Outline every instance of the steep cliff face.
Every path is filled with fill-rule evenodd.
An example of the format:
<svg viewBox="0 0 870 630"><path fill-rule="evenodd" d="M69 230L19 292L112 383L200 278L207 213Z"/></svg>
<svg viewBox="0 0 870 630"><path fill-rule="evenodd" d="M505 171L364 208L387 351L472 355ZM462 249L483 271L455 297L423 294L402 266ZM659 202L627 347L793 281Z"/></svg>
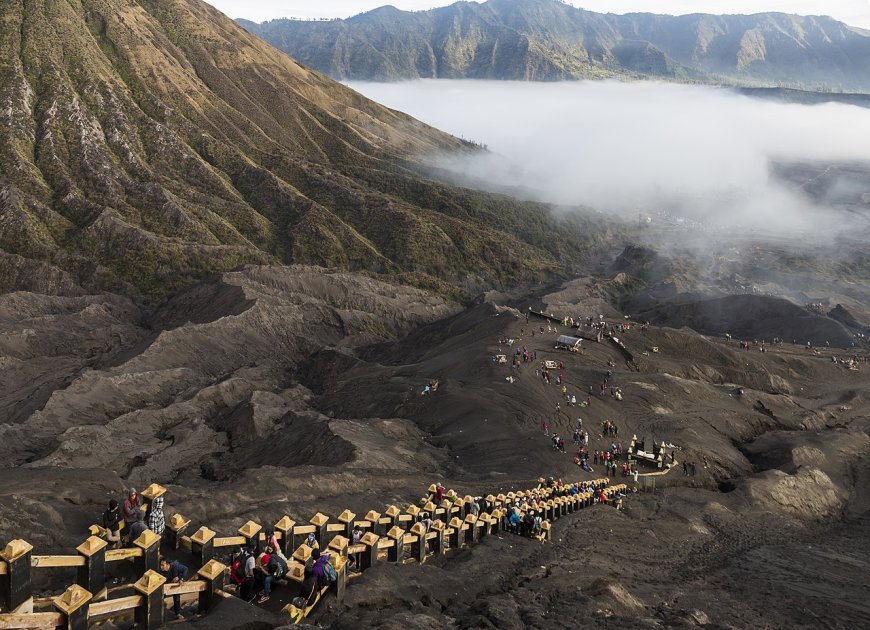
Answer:
<svg viewBox="0 0 870 630"><path fill-rule="evenodd" d="M860 89L870 88L865 69L870 58L870 38L867 33L828 18L795 16L777 13L725 16L699 14L675 17L649 14L606 15L575 8L555 0L490 0L481 4L464 2L429 11L409 13L386 7L345 20L319 22L276 20L259 24L238 20L247 29L314 68L341 79L385 81L414 78L458 78L536 80L622 76L672 77L698 81Z"/></svg>
<svg viewBox="0 0 870 630"><path fill-rule="evenodd" d="M0 290L23 288L69 292L73 287L158 297L209 273L232 269L246 263L307 263L392 274L411 273L411 279L431 286L436 276L462 286L469 282L499 282L550 273L559 267L559 248L571 252L580 244L579 231L555 247L535 235L537 226L553 223L544 208L440 186L421 177L413 162L431 154L475 148L397 112L391 111L303 66L246 32L213 8L197 0L76 0L69 2L7 0L0 27L0 268L6 272Z"/></svg>

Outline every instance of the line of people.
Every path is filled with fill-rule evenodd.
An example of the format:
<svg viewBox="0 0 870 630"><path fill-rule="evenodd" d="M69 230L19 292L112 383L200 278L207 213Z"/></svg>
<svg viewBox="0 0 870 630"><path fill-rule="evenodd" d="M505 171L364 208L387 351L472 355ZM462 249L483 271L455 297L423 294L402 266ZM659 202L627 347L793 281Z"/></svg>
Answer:
<svg viewBox="0 0 870 630"><path fill-rule="evenodd" d="M539 540L543 540L545 534L542 527L545 504L548 498L571 496L581 493L595 492L595 503L607 503L607 498L603 492L605 485L597 485L591 481L566 484L551 477L545 484L541 478L538 490L541 492L534 491L523 497L514 498L513 504L508 506L507 514L503 517L502 528L515 534ZM548 497L542 492L549 487L553 489L552 494Z"/></svg>
<svg viewBox="0 0 870 630"><path fill-rule="evenodd" d="M255 548L243 547L233 552L231 559L231 580L238 588L240 596L250 602L259 593L258 603L264 603L269 600L273 584L283 581L288 569L288 560L272 528L266 528L264 545L257 544ZM146 509L144 499L135 488L131 488L126 499L122 503L112 498L103 514L103 525L106 540L116 549L124 545L130 547L147 529L161 537L165 531L164 498L156 497ZM336 580L335 569L329 561L330 553L321 553L316 537L312 533L305 541L312 551L300 593L301 603L308 602L318 586L324 586ZM169 582L186 581L189 571L181 562L161 559L159 563L160 572L164 574ZM180 597L174 596L173 610L177 618L181 618ZM358 526L354 532L354 544L358 543L363 533ZM354 565L355 559L351 557L350 562Z"/></svg>
<svg viewBox="0 0 870 630"><path fill-rule="evenodd" d="M446 491L443 485L439 481L430 487L426 500L428 502L432 502L439 507L445 499L452 503L456 502L459 497L455 490ZM492 507L484 496L480 496L472 497L472 501L469 507L471 513L476 516L484 512L489 512ZM421 520L431 518L427 513L419 515Z"/></svg>
<svg viewBox="0 0 870 630"><path fill-rule="evenodd" d="M255 546L245 545L233 551L230 563L230 579L235 586L241 599L250 602L255 599L260 604L266 603L271 597L273 586L289 584L293 581L285 579L289 569L289 561L273 528L265 527L263 541L258 540ZM303 544L310 549L310 556L305 565L304 576L298 593L291 602L298 608L304 608L313 600L317 591L321 588L337 581L337 573L330 560L331 553L322 550L315 534L310 533ZM357 525L354 531L355 545L363 534Z"/></svg>

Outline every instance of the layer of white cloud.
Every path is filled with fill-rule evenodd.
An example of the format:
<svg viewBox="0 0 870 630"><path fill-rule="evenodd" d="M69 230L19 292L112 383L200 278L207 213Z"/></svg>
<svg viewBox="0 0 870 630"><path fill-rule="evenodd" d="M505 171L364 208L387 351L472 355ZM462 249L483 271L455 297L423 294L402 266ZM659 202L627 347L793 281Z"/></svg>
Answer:
<svg viewBox="0 0 870 630"><path fill-rule="evenodd" d="M808 15L829 15L853 25L870 28L870 1L862 0L572 0L569 4L601 12L625 13L630 12L649 12L679 14L704 12L711 13L753 13L769 11L778 11ZM388 4L407 10L423 10L452 3L447 0L255 0L207 0L232 18L244 18L257 21L286 17L311 18L324 18L347 17Z"/></svg>
<svg viewBox="0 0 870 630"><path fill-rule="evenodd" d="M814 206L800 191L776 182L770 175L771 160L870 161L870 109L834 104L812 106L790 105L742 97L726 89L654 83L582 82L542 83L430 80L389 84L350 84L367 96L449 132L488 145L491 155L466 159L446 158L438 164L494 189L517 188L525 196L564 205L583 205L607 212L628 213L666 211L704 221L757 226L779 230L824 227L823 209Z"/></svg>

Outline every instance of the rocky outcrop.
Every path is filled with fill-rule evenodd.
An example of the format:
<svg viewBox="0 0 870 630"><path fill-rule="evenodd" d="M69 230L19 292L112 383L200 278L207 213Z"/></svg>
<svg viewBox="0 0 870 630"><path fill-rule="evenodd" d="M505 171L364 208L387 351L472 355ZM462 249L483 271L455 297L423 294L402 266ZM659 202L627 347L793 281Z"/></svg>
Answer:
<svg viewBox="0 0 870 630"><path fill-rule="evenodd" d="M782 513L799 518L818 519L835 516L840 513L845 505L846 495L844 491L836 486L829 476L817 468L810 466L803 466L794 474L789 474L779 470L769 471L747 483L747 492L754 502L763 509Z"/></svg>
<svg viewBox="0 0 870 630"><path fill-rule="evenodd" d="M171 480L185 469L204 467L208 477L216 467L239 470L260 465L298 465L322 458L334 447L330 461L346 461L353 456L352 442L336 436L325 419L310 411L305 392L292 388L286 375L321 347L351 348L397 337L414 326L451 314L456 306L415 289L397 286L360 276L311 268L250 267L191 288L158 310L148 331L141 323L138 311L128 301L103 297L60 298L18 293L3 297L8 332L0 339L7 362L17 361L22 379L4 380L6 400L14 401L50 387L43 405L17 406L15 418L0 427L3 459L10 463L68 468L101 466L126 478ZM309 435L309 442L277 444L267 454L249 448L251 443L269 442L279 429L289 435ZM29 381L27 374L52 361L54 380ZM316 430L305 429L305 422L315 424Z"/></svg>

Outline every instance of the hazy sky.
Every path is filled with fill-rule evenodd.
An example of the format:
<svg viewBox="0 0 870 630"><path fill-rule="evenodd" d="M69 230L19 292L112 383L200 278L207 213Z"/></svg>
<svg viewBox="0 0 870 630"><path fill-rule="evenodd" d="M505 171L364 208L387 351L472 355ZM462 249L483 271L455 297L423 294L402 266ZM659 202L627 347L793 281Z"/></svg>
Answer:
<svg viewBox="0 0 870 630"><path fill-rule="evenodd" d="M853 25L870 28L870 0L571 0L570 4L595 11L620 13L641 11L678 14L699 12L720 13L754 13L768 11L780 11L807 15L812 14L830 15ZM387 4L408 10L419 10L451 4L451 0L206 0L233 18L241 17L257 21L283 17L348 17Z"/></svg>

